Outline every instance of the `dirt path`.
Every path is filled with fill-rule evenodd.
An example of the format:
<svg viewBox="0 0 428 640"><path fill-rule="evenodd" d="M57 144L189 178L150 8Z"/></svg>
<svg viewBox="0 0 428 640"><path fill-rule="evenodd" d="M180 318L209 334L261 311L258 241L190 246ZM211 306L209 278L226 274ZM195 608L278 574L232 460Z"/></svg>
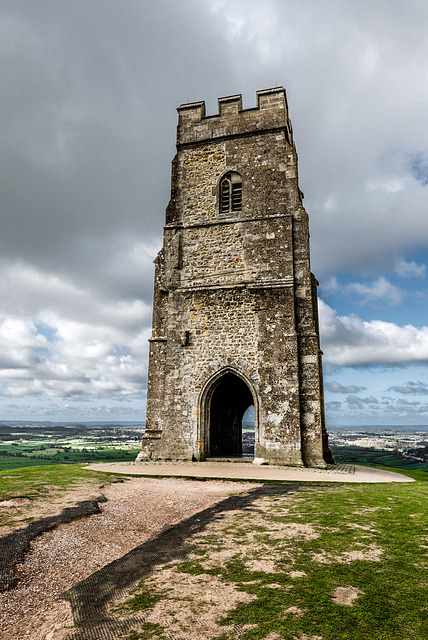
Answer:
<svg viewBox="0 0 428 640"><path fill-rule="evenodd" d="M66 627L73 625L70 606L61 595L74 585L115 559L119 558L153 536L166 527L174 524L218 502L233 493L240 493L256 487L255 483L144 478L130 478L123 483L115 484L97 489L88 486L86 495L84 490L79 490L79 500L104 493L108 500L100 505L101 513L59 526L36 539L32 544L31 550L17 569L19 581L17 587L11 591L0 594L0 640L59 640L70 632ZM76 491L70 495L64 494L62 502L66 503L76 496Z"/></svg>

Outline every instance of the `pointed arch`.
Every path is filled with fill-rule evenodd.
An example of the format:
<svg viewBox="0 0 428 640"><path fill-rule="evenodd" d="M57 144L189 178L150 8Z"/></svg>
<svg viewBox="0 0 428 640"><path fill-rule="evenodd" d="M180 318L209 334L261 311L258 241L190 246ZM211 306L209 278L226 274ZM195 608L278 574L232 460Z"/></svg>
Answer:
<svg viewBox="0 0 428 640"><path fill-rule="evenodd" d="M251 379L241 371L232 366L226 366L215 373L208 379L201 391L199 397L198 415L199 421L198 429L199 433L199 441L203 442L204 456L238 456L242 454L242 418L249 406L254 405L255 417L255 440L258 441L258 399Z"/></svg>

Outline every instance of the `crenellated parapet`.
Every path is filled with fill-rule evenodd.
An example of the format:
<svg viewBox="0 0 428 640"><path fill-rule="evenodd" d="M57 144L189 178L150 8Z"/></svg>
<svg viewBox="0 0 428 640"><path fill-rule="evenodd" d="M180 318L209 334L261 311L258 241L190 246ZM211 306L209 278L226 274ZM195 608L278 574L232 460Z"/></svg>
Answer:
<svg viewBox="0 0 428 640"><path fill-rule="evenodd" d="M178 107L179 120L177 130L177 146L193 145L224 138L239 137L255 133L271 132L277 130L285 131L289 143L292 144L292 129L288 114L288 107L285 89L281 87L257 91L257 104L256 108L242 109L242 94L218 98L218 114L206 116L205 102L201 101L182 105Z"/></svg>

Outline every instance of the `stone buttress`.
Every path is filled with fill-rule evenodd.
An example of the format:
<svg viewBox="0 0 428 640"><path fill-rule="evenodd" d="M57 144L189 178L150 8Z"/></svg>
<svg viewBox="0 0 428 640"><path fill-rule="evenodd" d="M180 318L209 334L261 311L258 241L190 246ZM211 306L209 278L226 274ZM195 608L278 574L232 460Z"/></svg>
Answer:
<svg viewBox="0 0 428 640"><path fill-rule="evenodd" d="M323 391L316 294L317 282L310 270L308 218L298 186L297 158L284 88L257 91L257 108L242 109L241 95L219 98L219 114L206 117L204 101L178 107L177 153L173 161L171 199L166 211L163 247L156 259L152 337L150 343L146 430L138 459L202 460L220 456L239 456L242 451L241 438L242 418L248 406L255 405L255 461L277 464L322 467L333 461L324 422Z"/></svg>

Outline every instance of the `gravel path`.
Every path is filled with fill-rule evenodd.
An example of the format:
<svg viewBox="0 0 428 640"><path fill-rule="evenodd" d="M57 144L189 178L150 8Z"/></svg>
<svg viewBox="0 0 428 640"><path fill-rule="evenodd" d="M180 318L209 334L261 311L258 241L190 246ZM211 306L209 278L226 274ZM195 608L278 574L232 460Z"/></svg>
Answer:
<svg viewBox="0 0 428 640"><path fill-rule="evenodd" d="M120 557L156 534L165 527L176 523L220 501L232 493L244 492L257 487L254 483L218 481L200 481L179 479L129 478L123 483L114 484L101 488L86 497L93 497L101 492L107 497L108 501L100 505L101 513L62 525L42 535L32 543L31 550L17 569L18 586L10 592L0 593L0 640L60 640L71 631L63 627L74 625L69 604L62 599L62 594L78 582L112 561Z"/></svg>

